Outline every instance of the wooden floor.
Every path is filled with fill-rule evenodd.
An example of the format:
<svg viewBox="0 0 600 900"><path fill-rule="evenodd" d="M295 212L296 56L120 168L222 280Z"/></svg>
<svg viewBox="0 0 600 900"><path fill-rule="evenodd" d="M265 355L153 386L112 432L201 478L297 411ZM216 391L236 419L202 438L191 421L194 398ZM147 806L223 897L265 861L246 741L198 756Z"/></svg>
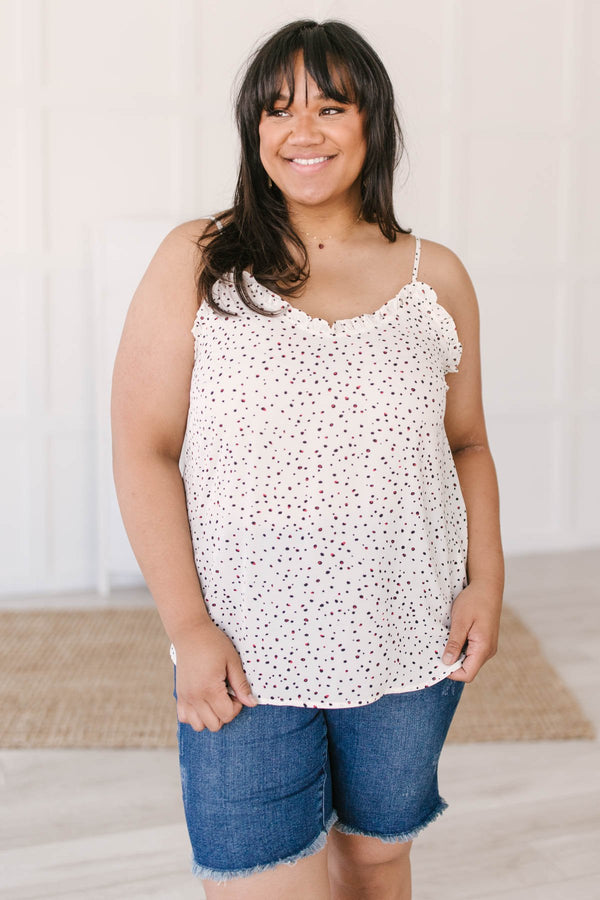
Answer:
<svg viewBox="0 0 600 900"><path fill-rule="evenodd" d="M204 899L201 883L190 874L188 838L181 807L177 750L0 750L0 896L16 900L85 898L89 900ZM451 806L415 840L412 856L414 900L598 900L600 896L600 755L597 741L579 741L446 745L440 761L440 791ZM507 559L506 598L538 636L548 656L600 730L600 549L581 552ZM47 601L47 605L90 605L91 597L68 597ZM111 602L147 602L139 592L125 592ZM0 608L15 608L15 602L4 601ZM33 599L20 608L41 605Z"/></svg>

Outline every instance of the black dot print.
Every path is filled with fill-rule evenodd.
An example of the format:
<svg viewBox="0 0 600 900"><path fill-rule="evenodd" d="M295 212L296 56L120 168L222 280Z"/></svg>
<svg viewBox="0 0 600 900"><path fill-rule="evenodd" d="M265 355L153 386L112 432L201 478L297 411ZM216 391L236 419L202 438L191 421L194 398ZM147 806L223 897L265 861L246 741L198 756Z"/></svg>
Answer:
<svg viewBox="0 0 600 900"><path fill-rule="evenodd" d="M220 315L203 302L194 321L195 361L192 377L183 479L196 565L210 618L231 638L254 693L261 703L322 708L354 707L373 702L385 694L417 690L434 684L461 665L446 666L440 659L449 634L451 602L466 585L467 513L443 423L447 388L445 373L458 371L462 350L453 319L439 303L433 287L417 279L420 242L417 237L412 281L375 313L339 320L332 326L297 309L244 273L253 300L264 308L282 310L276 317L264 317L244 305L227 276L213 287L219 306L238 315Z"/></svg>

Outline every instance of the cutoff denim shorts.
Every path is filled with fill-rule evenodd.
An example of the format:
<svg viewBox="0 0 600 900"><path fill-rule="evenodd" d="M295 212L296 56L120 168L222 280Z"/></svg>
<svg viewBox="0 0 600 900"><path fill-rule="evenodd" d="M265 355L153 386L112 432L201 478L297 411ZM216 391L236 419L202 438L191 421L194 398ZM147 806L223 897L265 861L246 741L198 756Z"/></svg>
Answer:
<svg viewBox="0 0 600 900"><path fill-rule="evenodd" d="M324 848L332 825L341 832L377 837L386 842L410 841L449 806L438 792L438 760L465 683L446 678L429 687L403 693L385 695L372 703L357 707L329 709L271 705L243 706L238 715L214 733L207 728L197 732L187 723L176 722L183 803L192 852L190 869L195 876L221 882L270 869L281 863L291 864ZM176 693L176 666L173 697Z"/></svg>

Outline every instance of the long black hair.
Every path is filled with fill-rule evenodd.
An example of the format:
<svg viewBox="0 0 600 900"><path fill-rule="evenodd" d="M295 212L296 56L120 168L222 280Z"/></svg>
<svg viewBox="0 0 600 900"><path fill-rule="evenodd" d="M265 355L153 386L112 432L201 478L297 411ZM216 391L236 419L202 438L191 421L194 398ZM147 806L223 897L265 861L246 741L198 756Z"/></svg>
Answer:
<svg viewBox="0 0 600 900"><path fill-rule="evenodd" d="M284 83L288 86L291 104L294 93L294 60L299 51L303 54L304 66L325 97L341 103L355 102L365 114L366 157L361 180L361 215L363 220L378 224L383 235L392 243L398 233L410 233L412 229L403 229L396 220L393 207L393 174L406 148L396 111L391 81L380 58L362 36L347 24L333 19L319 23L312 20L299 20L285 25L259 46L249 59L235 105L236 122L241 140L240 165L233 206L218 214L222 229L211 223L197 242L201 252L197 280L199 302L204 298L217 312L224 312L212 297L212 287L224 274L230 273L242 301L254 311L267 315L279 314L278 310L265 310L254 303L247 290L241 273L250 266L255 279L268 289L292 296L300 291L309 274L308 256L303 242L290 223L286 201L276 185L269 186L269 178L260 159L259 124L263 110L272 108ZM286 239L298 249L302 263L297 263L286 244Z"/></svg>

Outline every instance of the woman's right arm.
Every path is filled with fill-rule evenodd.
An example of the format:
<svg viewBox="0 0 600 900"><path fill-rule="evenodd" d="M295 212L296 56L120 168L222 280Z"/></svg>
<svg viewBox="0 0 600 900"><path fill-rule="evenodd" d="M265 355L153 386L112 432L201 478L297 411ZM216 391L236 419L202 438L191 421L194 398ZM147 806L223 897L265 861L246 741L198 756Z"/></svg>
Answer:
<svg viewBox="0 0 600 900"><path fill-rule="evenodd" d="M194 243L208 223L203 219L178 226L165 237L151 261L133 297L126 318L114 366L111 401L113 472L121 514L130 542L165 629L177 652L178 718L202 729L218 730L221 722L229 721L242 709L239 700L232 699L226 690L225 675L238 698L249 704L250 689L239 656L229 638L213 624L206 608L196 568L179 461L187 422L191 375L194 362L194 339L190 332L197 310L196 272L198 247Z"/></svg>

